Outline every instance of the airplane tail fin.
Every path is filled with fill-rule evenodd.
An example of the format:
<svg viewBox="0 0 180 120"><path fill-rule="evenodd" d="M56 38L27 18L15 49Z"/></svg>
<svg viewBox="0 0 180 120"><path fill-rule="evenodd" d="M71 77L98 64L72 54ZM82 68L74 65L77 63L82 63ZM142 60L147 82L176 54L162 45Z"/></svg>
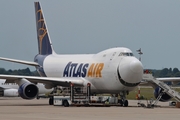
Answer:
<svg viewBox="0 0 180 120"><path fill-rule="evenodd" d="M38 46L39 54L44 55L46 55L55 53L53 49L50 37L48 33L48 31L44 17L43 18L43 13L39 2L34 2L35 7L36 23L37 32Z"/></svg>

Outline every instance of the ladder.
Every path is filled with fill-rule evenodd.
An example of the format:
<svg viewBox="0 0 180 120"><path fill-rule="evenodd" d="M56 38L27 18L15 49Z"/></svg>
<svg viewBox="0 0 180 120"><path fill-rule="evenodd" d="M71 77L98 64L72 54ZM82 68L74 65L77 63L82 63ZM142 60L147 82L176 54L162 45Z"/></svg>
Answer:
<svg viewBox="0 0 180 120"><path fill-rule="evenodd" d="M159 95L155 102L156 105L157 103L161 98L164 93L168 94L170 96L176 100L178 102L180 102L180 93L172 89L170 89L172 88L163 82L158 80L156 80L156 78L151 75L153 74L143 74L143 82L153 83L157 85L163 89L163 90L162 94Z"/></svg>

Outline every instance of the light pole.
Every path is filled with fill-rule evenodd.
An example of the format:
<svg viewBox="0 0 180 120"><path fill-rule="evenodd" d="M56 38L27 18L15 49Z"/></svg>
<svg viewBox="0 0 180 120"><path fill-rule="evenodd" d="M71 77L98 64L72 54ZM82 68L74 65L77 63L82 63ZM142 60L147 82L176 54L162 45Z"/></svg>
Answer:
<svg viewBox="0 0 180 120"><path fill-rule="evenodd" d="M141 61L141 55L143 54L141 50L141 47L139 50L135 50L138 52L139 56L139 61ZM137 97L139 101L141 96L140 93L140 86L138 86L138 90Z"/></svg>
<svg viewBox="0 0 180 120"><path fill-rule="evenodd" d="M139 56L139 60L141 61L141 55L143 54L141 50L141 47L139 50L135 50L138 52Z"/></svg>

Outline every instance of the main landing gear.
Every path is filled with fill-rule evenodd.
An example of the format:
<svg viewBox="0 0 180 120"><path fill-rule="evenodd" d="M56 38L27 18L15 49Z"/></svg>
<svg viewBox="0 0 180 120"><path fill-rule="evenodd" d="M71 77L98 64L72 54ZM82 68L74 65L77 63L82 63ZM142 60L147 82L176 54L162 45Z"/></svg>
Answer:
<svg viewBox="0 0 180 120"><path fill-rule="evenodd" d="M53 105L53 100L54 100L52 96L49 98L49 105Z"/></svg>
<svg viewBox="0 0 180 120"><path fill-rule="evenodd" d="M56 93L58 88L56 87L55 86L53 90L49 95L49 105L53 105L54 101L54 96L53 98L54 93Z"/></svg>
<svg viewBox="0 0 180 120"><path fill-rule="evenodd" d="M128 100L126 100L126 95L130 94L129 93L128 91L121 91L123 92L119 92L121 93L119 94L121 98L118 102L118 104L119 102L121 106L127 107L128 105Z"/></svg>

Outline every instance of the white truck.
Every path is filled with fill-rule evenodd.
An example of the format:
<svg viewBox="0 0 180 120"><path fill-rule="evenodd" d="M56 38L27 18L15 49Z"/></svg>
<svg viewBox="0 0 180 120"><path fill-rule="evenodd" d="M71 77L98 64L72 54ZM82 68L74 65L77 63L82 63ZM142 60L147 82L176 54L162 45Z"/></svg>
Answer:
<svg viewBox="0 0 180 120"><path fill-rule="evenodd" d="M68 107L72 105L79 105L83 106L87 105L91 106L89 105L102 105L106 104L107 105L118 104L118 99L117 97L107 96L90 96L90 101L87 100L89 99L84 98L86 99L82 98L84 99L76 99L73 101L71 101L70 96L54 96L54 100L53 102L54 106L61 106Z"/></svg>
<svg viewBox="0 0 180 120"><path fill-rule="evenodd" d="M70 107L68 106L72 104L72 103L70 99L70 96L54 96L54 100L53 98L54 101L53 102L54 106L59 106Z"/></svg>
<svg viewBox="0 0 180 120"><path fill-rule="evenodd" d="M51 105L53 104L55 106L61 106L68 107L74 105L86 106L95 105L103 105L108 104L110 105L114 104L118 104L118 97L110 96L102 96L104 95L92 96L91 93L91 87L90 89L91 85L89 84L87 84L87 87L80 87L82 88L78 87L78 88L73 86L73 84L71 84L70 88L63 88L64 90L61 95L54 95L51 97L50 104Z"/></svg>

